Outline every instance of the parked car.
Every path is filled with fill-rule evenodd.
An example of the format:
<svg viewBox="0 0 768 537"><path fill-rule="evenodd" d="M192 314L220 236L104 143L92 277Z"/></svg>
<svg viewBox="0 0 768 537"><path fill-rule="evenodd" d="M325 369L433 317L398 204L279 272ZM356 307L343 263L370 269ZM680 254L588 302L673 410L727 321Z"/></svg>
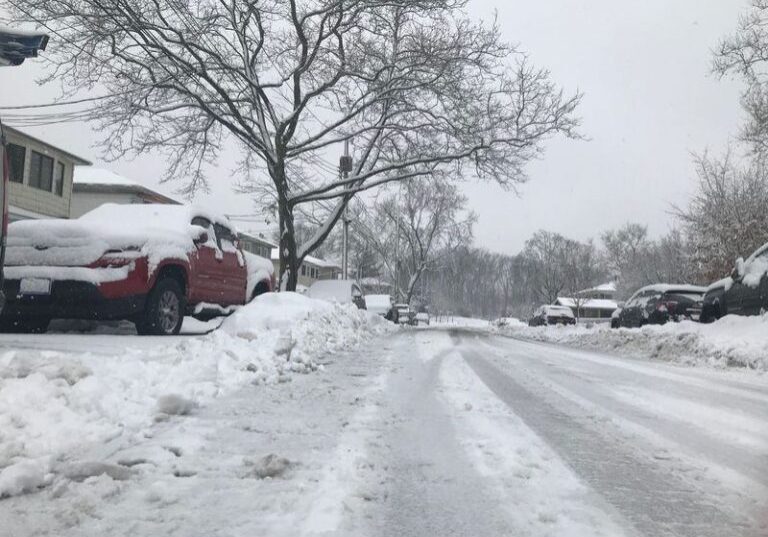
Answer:
<svg viewBox="0 0 768 537"><path fill-rule="evenodd" d="M335 302L342 304L353 304L359 309L367 310L367 305L360 286L353 280L321 280L313 283L306 292L306 295L311 298Z"/></svg>
<svg viewBox="0 0 768 537"><path fill-rule="evenodd" d="M411 310L409 304L398 303L400 304L395 304L395 308L397 317L397 324L404 324L413 325L415 320L415 312Z"/></svg>
<svg viewBox="0 0 768 537"><path fill-rule="evenodd" d="M52 318L103 320L127 319L134 322L139 334L166 335L179 333L185 314L205 319L230 312L232 306L245 304L255 296L273 289L273 269L270 261L241 251L233 228L227 219L199 208L182 205L127 205L105 204L74 220L26 220L13 223L9 226L4 285L7 301L0 317L0 331L44 332Z"/></svg>
<svg viewBox="0 0 768 537"><path fill-rule="evenodd" d="M614 311L611 316L610 324L611 328L619 328L620 326L620 316L623 308L620 307L615 310Z"/></svg>
<svg viewBox="0 0 768 537"><path fill-rule="evenodd" d="M677 321L685 319L698 320L696 305L702 298L706 289L698 286L684 285L655 284L644 287L636 291L624 305L618 314L618 326L631 328L643 326L647 324L664 324L669 321Z"/></svg>
<svg viewBox="0 0 768 537"><path fill-rule="evenodd" d="M533 316L529 321L529 326L562 325L572 325L576 324L576 320L572 310L568 307L564 306L542 305L534 312Z"/></svg>
<svg viewBox="0 0 768 537"><path fill-rule="evenodd" d="M768 244L765 244L751 255L746 261L740 258L736 262L735 266L730 276L713 284L707 289L702 302L701 322L710 322L729 314L742 315L758 315L768 310Z"/></svg>
<svg viewBox="0 0 768 537"><path fill-rule="evenodd" d="M425 325L429 326L430 324L430 316L428 312L420 312L415 315L415 320L414 324L417 325Z"/></svg>
<svg viewBox="0 0 768 537"><path fill-rule="evenodd" d="M390 295L382 294L377 295L364 295L367 310L382 316L386 319L391 321L396 322L396 311L394 307L394 300Z"/></svg>

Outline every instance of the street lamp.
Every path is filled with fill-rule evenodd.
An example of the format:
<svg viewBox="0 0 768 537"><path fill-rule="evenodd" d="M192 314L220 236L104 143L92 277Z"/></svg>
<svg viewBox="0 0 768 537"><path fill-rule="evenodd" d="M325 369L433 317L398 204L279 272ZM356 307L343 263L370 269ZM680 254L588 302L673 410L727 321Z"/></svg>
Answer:
<svg viewBox="0 0 768 537"><path fill-rule="evenodd" d="M0 66L17 66L22 64L26 58L37 57L39 50L45 50L48 42L48 36L40 33L15 30L0 25ZM3 289L3 271L8 221L8 198L9 164L5 149L5 134L0 120L0 254L0 311L2 311L5 301Z"/></svg>
<svg viewBox="0 0 768 537"><path fill-rule="evenodd" d="M39 51L45 50L49 39L46 34L16 30L0 26L0 66L16 66L22 64L26 58L37 57Z"/></svg>

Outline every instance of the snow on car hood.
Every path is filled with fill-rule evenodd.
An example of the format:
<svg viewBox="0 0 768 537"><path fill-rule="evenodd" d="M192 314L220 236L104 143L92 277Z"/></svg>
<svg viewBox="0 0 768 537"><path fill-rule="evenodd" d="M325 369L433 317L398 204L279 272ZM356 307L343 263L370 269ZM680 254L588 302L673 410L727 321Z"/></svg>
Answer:
<svg viewBox="0 0 768 537"><path fill-rule="evenodd" d="M209 216L202 211L186 206L158 205L127 205L105 204L74 220L51 219L17 221L9 226L6 263L11 266L34 265L65 266L85 266L97 261L103 254L111 250L133 250L148 257L151 268L164 258L187 260L189 252L195 248L194 239L199 236L201 228L190 224L193 216ZM212 217L212 221L220 220Z"/></svg>

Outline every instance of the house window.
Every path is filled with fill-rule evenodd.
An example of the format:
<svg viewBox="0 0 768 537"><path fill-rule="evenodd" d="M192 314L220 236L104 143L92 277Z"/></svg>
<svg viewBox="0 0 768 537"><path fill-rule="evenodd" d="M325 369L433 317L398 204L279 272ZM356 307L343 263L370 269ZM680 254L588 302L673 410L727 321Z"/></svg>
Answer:
<svg viewBox="0 0 768 537"><path fill-rule="evenodd" d="M306 276L306 266L302 264L301 267L301 274L302 276Z"/></svg>
<svg viewBox="0 0 768 537"><path fill-rule="evenodd" d="M65 165L59 161L56 165L56 171L54 179L54 192L59 196L63 196L63 192L65 172Z"/></svg>
<svg viewBox="0 0 768 537"><path fill-rule="evenodd" d="M12 182L23 183L24 172L26 153L26 147L10 143L6 145L6 149L9 163L9 180Z"/></svg>
<svg viewBox="0 0 768 537"><path fill-rule="evenodd" d="M29 180L29 186L50 192L52 191L54 160L50 157L44 155L35 151L31 151L31 156Z"/></svg>

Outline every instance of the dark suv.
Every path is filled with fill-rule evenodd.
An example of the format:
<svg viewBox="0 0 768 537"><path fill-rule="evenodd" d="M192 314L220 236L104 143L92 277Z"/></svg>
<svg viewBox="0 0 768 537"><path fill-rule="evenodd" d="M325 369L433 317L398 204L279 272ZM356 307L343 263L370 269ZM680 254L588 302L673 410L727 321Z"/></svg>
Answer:
<svg viewBox="0 0 768 537"><path fill-rule="evenodd" d="M708 288L703 301L701 317L701 322L712 322L727 314L744 315L758 315L768 310L768 244L765 244L751 255L746 261L739 257L730 276L713 284Z"/></svg>
<svg viewBox="0 0 768 537"><path fill-rule="evenodd" d="M644 287L635 292L625 304L618 314L617 325L623 327L640 327L647 324L664 324L669 321L678 321L684 319L697 319L695 308L705 294L705 288L696 286L680 285L657 284Z"/></svg>

